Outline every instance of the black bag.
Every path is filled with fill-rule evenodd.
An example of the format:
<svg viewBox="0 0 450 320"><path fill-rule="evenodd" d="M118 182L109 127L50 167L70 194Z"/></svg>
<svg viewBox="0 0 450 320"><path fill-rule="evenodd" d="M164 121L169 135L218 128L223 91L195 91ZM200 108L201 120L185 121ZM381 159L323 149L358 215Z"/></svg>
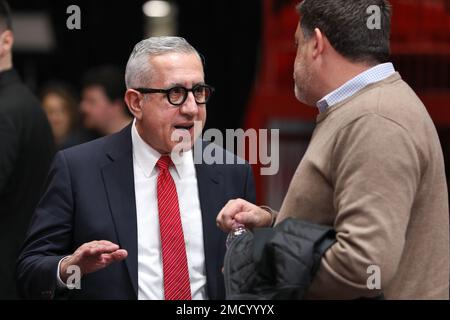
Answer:
<svg viewBox="0 0 450 320"><path fill-rule="evenodd" d="M330 227L319 225L296 219L290 218L283 221L273 228L265 228L257 229L253 232L248 232L235 239L231 244L225 256L224 267L224 272L226 292L226 298L230 300L252 300L303 299L314 275L319 267L322 256L335 241L335 231Z"/></svg>

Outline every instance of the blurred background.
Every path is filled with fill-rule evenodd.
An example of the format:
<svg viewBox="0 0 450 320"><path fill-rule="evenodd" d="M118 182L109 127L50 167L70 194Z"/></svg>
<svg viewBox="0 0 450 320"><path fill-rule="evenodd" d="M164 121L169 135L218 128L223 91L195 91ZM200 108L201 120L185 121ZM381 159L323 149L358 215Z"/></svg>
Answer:
<svg viewBox="0 0 450 320"><path fill-rule="evenodd" d="M97 99L94 93L90 95L83 90L97 78L103 79L114 93L115 84L110 81L113 76L123 71L134 44L150 35L179 35L184 37L206 57L206 81L217 89L208 107L207 128L229 129L242 128L280 128L280 171L275 176L259 176L259 166L255 165L255 178L257 183L258 201L278 208L287 189L291 177L306 149L313 129L317 110L300 104L294 97L292 73L295 52L293 36L299 19L295 10L296 0L235 0L215 1L207 0L139 1L9 0L13 15L13 25L16 41L14 52L14 64L26 83L41 99L51 123L56 143L62 148L106 133L92 125L87 125L85 117ZM450 160L450 0L390 0L393 6L392 47L392 61L402 76L418 94L428 109L438 129L447 165L447 179ZM68 30L66 23L72 12L66 13L70 4L79 6L81 14L81 29ZM126 120L129 115L124 113L119 116ZM67 138L72 130L72 140ZM110 67L97 69L106 65Z"/></svg>

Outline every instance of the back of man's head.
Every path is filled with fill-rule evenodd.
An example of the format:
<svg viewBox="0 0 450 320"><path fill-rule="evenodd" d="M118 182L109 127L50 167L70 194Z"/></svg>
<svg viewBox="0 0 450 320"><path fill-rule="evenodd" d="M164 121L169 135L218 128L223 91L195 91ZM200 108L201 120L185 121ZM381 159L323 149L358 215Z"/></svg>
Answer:
<svg viewBox="0 0 450 320"><path fill-rule="evenodd" d="M9 6L7 2L3 0L0 0L0 33L7 30L12 30L12 23L11 12Z"/></svg>
<svg viewBox="0 0 450 320"><path fill-rule="evenodd" d="M386 62L389 58L390 52L389 37L390 39L390 29L391 7L388 0L304 0L297 7L301 17L300 24L304 36L308 40L312 35L315 28L318 28L326 37L335 50L350 61L374 64ZM375 24L375 27L370 23L371 15L379 13L379 29Z"/></svg>

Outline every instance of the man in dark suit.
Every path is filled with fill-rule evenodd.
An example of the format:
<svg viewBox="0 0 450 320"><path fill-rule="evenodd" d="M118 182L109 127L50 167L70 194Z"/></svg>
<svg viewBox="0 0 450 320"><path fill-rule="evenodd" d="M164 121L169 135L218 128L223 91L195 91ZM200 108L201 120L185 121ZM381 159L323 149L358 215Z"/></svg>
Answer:
<svg viewBox="0 0 450 320"><path fill-rule="evenodd" d="M42 189L53 155L53 139L47 119L40 106L38 101L30 91L21 81L17 73L13 68L11 51L14 39L11 24L10 12L6 2L0 0L0 249L2 256L0 267L0 299L14 299L18 298L14 277L15 264L32 214L41 194Z"/></svg>
<svg viewBox="0 0 450 320"><path fill-rule="evenodd" d="M26 298L52 298L64 295L72 299L223 299L225 294L222 272L226 235L217 228L215 218L220 209L232 198L242 198L251 201L255 198L252 170L248 164L207 164L194 158L196 151L204 149L199 130L194 130L194 124L203 128L206 118L206 103L214 90L204 83L203 65L197 51L181 37L154 37L142 41L136 45L127 64L125 100L135 120L120 132L58 153L50 172L47 189L35 213L17 268L18 285ZM76 289L67 290L72 283ZM77 282L77 275L81 275L81 282ZM179 146L183 153L175 152Z"/></svg>

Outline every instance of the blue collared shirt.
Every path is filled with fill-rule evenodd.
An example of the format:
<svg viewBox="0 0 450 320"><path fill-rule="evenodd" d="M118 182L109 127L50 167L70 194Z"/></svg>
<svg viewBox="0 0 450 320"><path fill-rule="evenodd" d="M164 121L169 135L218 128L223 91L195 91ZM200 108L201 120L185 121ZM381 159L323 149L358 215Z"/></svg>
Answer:
<svg viewBox="0 0 450 320"><path fill-rule="evenodd" d="M360 74L347 82L337 89L328 94L317 102L317 106L320 112L324 112L328 108L352 96L367 86L373 83L381 81L392 75L396 72L392 63L384 63L371 68Z"/></svg>

